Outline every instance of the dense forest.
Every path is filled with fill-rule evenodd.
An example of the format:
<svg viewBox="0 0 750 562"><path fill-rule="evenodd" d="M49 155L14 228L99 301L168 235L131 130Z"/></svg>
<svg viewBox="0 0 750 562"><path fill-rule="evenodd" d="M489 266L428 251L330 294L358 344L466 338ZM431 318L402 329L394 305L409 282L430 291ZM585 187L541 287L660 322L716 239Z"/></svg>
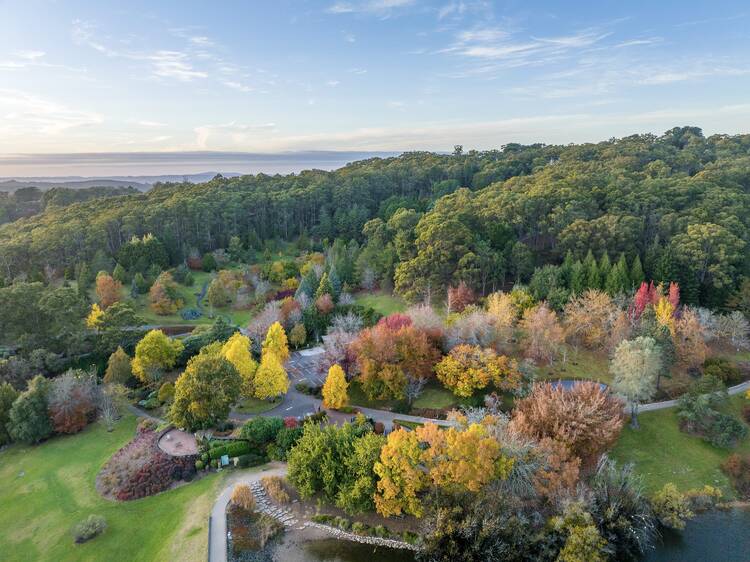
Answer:
<svg viewBox="0 0 750 562"><path fill-rule="evenodd" d="M20 218L35 215L49 209L64 207L76 203L98 198L137 194L138 190L132 187L96 186L84 188L76 188L56 187L46 190L37 187L32 186L20 188L12 192L0 191L0 224L14 221Z"/></svg>
<svg viewBox="0 0 750 562"><path fill-rule="evenodd" d="M750 231L750 135L704 137L700 129L683 126L660 135L639 135L592 144L557 146L508 144L499 150L482 152L457 150L448 155L422 152L406 153L397 158L364 160L332 172L314 170L285 176L250 175L229 179L219 176L204 184L159 183L148 193L89 200L67 206L46 205L43 213L0 226L0 275L8 281L20 277L40 280L65 274L72 279L76 268L102 253L114 259L132 237L151 233L163 242L172 266L204 252L227 247L232 237L239 237L247 247L259 248L269 239L313 241L318 244L338 238L359 243L358 275L373 275L380 284L393 284L398 292L413 301L463 280L481 293L515 282L527 282L547 264L545 296L553 289L571 290L576 272L596 264L602 287L616 264L629 271L620 284L632 283L632 269L642 268L644 279L679 282L685 301L723 308L742 283L750 265L746 248Z"/></svg>

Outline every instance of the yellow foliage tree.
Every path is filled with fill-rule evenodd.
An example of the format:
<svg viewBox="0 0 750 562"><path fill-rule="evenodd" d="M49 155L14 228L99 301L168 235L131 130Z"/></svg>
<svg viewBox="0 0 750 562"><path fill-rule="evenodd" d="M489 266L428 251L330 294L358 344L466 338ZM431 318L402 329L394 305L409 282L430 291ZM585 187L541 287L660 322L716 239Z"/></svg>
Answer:
<svg viewBox="0 0 750 562"><path fill-rule="evenodd" d="M516 322L518 318L519 312L511 296L507 293L501 291L491 294L487 299L487 311L493 319L498 333L498 339L506 344L512 337Z"/></svg>
<svg viewBox="0 0 750 562"><path fill-rule="evenodd" d="M94 303L91 307L91 310L89 314L86 319L86 324L88 328L92 329L96 329L100 327L103 321L104 312L98 304Z"/></svg>
<svg viewBox="0 0 750 562"><path fill-rule="evenodd" d="M503 390L509 390L519 385L520 377L516 362L504 356L500 356L493 350L463 344L457 346L435 366L435 371L438 379L457 396L464 397L470 397L476 390L484 388L491 382Z"/></svg>
<svg viewBox="0 0 750 562"><path fill-rule="evenodd" d="M400 429L389 434L386 444L381 451L380 461L375 464L374 471L380 478L374 498L377 511L384 516L406 513L421 517L425 511L418 495L432 485L454 491L478 491L491 480L497 478L507 478L513 465L513 460L502 455L500 443L489 434L487 428L481 424L471 424L464 428L441 428L434 424L428 423L412 432Z"/></svg>
<svg viewBox="0 0 750 562"><path fill-rule="evenodd" d="M668 328L670 332L674 335L675 331L674 314L675 311L673 306L668 299L662 296L658 301L654 307L655 316L657 321L660 325Z"/></svg>
<svg viewBox="0 0 750 562"><path fill-rule="evenodd" d="M324 408L338 409L344 407L348 402L347 390L348 386L343 369L339 365L335 364L329 368L327 377L322 389L323 401Z"/></svg>
<svg viewBox="0 0 750 562"><path fill-rule="evenodd" d="M160 330L151 330L136 344L135 356L132 362L132 370L134 375L143 382L149 384L159 380L162 371L173 367L184 347L181 341L176 339L172 340Z"/></svg>
<svg viewBox="0 0 750 562"><path fill-rule="evenodd" d="M242 388L241 395L247 398L254 396L254 380L258 366L250 351L251 347L251 343L250 339L239 332L235 332L223 346L221 352L224 357L234 366L242 378Z"/></svg>
<svg viewBox="0 0 750 562"><path fill-rule="evenodd" d="M264 399L280 396L288 391L289 381L287 374L277 356L273 353L264 353L255 375L254 386L255 398Z"/></svg>
<svg viewBox="0 0 750 562"><path fill-rule="evenodd" d="M274 354L280 363L285 363L289 357L289 352L287 336L282 325L278 322L274 322L269 328L262 346L262 351L263 355Z"/></svg>

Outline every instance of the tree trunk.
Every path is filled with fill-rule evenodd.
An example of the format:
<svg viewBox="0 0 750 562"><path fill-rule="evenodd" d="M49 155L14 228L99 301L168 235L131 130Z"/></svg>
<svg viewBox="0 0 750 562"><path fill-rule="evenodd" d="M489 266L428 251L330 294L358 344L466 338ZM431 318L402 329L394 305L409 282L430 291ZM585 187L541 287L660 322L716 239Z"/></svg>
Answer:
<svg viewBox="0 0 750 562"><path fill-rule="evenodd" d="M638 411L638 404L634 402L632 403L631 404L631 428L636 430L639 429L639 425L637 417Z"/></svg>

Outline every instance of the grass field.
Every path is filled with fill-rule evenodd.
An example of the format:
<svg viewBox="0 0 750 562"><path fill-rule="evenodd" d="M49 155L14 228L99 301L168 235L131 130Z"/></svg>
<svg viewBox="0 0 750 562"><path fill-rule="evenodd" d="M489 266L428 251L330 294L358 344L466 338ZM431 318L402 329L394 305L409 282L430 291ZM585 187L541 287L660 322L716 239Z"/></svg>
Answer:
<svg viewBox="0 0 750 562"><path fill-rule="evenodd" d="M381 314L385 316L398 312L403 312L406 308L406 303L398 296L382 292L376 292L372 293L360 293L355 296L355 300L356 304L372 308Z"/></svg>
<svg viewBox="0 0 750 562"><path fill-rule="evenodd" d="M258 414L266 412L278 406L282 400L281 398L276 398L270 401L266 400L262 400L255 398L247 398L233 408L234 413L235 412L246 414Z"/></svg>
<svg viewBox="0 0 750 562"><path fill-rule="evenodd" d="M720 487L728 498L734 497L728 480L720 469L721 463L733 452L746 454L750 452L750 438L746 440L733 450L720 449L698 438L689 435L680 431L675 407L663 410L644 413L639 416L641 428L637 430L626 427L611 454L619 462L633 462L637 471L643 478L646 490L651 493L661 488L665 483L672 482L681 490L699 488L706 484ZM731 397L729 408L733 413L738 413L745 398L740 395Z"/></svg>
<svg viewBox="0 0 750 562"><path fill-rule="evenodd" d="M186 485L155 496L130 502L118 503L100 498L94 487L95 476L107 459L133 436L136 419L130 416L119 422L115 430L109 434L100 424L94 424L78 435L59 437L34 447L14 446L0 453L0 557L5 561L93 561L118 560L161 561L166 560L197 561L206 559L208 516L224 477L213 474ZM70 532L72 526L92 513L105 516L108 527L102 535L85 544L74 545Z"/></svg>

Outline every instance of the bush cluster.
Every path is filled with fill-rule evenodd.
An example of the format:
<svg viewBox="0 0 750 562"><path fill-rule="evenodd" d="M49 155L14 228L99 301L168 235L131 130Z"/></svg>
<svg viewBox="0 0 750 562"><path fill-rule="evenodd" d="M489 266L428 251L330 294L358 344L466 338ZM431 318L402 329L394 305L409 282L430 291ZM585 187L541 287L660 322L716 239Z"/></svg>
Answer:
<svg viewBox="0 0 750 562"><path fill-rule="evenodd" d="M104 517L92 514L74 526L73 531L72 531L75 543L80 544L92 539L102 533L106 528L106 521Z"/></svg>
<svg viewBox="0 0 750 562"><path fill-rule="evenodd" d="M245 455L251 452L251 444L247 441L232 441L225 445L211 448L209 452L209 459L214 460L219 459L225 455L229 456L230 458Z"/></svg>

